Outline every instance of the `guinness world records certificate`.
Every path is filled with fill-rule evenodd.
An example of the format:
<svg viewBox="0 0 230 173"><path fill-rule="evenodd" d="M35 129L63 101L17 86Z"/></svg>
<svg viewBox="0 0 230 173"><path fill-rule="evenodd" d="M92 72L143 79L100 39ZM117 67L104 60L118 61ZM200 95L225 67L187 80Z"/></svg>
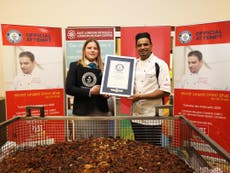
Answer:
<svg viewBox="0 0 230 173"><path fill-rule="evenodd" d="M133 90L135 70L136 62L136 58L132 57L122 56L110 55L106 55L105 60L105 66L103 74L102 82L100 92L102 94L106 94L113 95L117 96L128 97L133 94Z"/></svg>

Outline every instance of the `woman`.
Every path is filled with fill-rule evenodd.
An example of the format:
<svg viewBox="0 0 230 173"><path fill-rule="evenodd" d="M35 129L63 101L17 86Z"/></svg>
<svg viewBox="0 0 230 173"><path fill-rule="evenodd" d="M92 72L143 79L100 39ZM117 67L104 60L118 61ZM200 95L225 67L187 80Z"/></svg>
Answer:
<svg viewBox="0 0 230 173"><path fill-rule="evenodd" d="M108 97L104 95L100 95L100 86L102 78L103 64L101 57L101 53L100 46L97 40L93 39L88 39L84 44L82 50L82 56L80 60L75 62L70 63L69 70L67 74L66 85L66 94L74 96L73 109L73 115L82 116L105 116L109 115L109 111L107 99ZM77 133L76 131L77 138L83 138L103 136L108 136L108 122L103 120L99 121L92 120L82 121L78 120L76 126L77 124Z"/></svg>

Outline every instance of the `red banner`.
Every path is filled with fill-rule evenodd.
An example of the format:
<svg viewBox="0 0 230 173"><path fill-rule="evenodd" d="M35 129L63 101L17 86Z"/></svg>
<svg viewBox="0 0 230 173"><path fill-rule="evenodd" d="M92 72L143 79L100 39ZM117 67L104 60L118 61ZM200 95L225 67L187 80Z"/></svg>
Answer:
<svg viewBox="0 0 230 173"><path fill-rule="evenodd" d="M45 115L53 116L52 115L58 116L62 116L64 115L64 111L63 107L64 103L64 89L47 89L45 90L40 90L16 91L18 92L12 91L7 91L6 93L7 103L7 119L9 119L16 116L25 116L26 114L26 106L40 106L40 105L44 106L45 111ZM32 114L39 116L39 112Z"/></svg>
<svg viewBox="0 0 230 173"><path fill-rule="evenodd" d="M213 44L230 42L230 33L229 35L230 22L228 21L223 21L225 22L221 22L202 24L192 25L188 26L184 26L176 27L176 46L196 45L207 44Z"/></svg>
<svg viewBox="0 0 230 173"><path fill-rule="evenodd" d="M150 33L153 47L152 48L154 54L165 61L169 66L170 62L170 53L171 39L170 41L171 27L169 26L156 27L158 26L154 27L121 27L121 55L124 56L128 56L137 57L135 37L137 33L142 32L148 32Z"/></svg>
<svg viewBox="0 0 230 173"><path fill-rule="evenodd" d="M174 115L184 115L202 131L213 139L220 145L230 153L230 136L229 138L230 129L229 125L230 121L230 111L228 108L230 101L230 78L226 76L230 71L229 67L230 63L230 21L223 22L219 22L176 27L176 46L174 50Z"/></svg>
<svg viewBox="0 0 230 173"><path fill-rule="evenodd" d="M64 101L64 93L63 58L61 28L48 27L32 26L10 25L2 24L3 51L4 65L4 73L6 96L6 104L7 120L17 116L26 116L26 106L44 106L45 116L65 116ZM22 133L27 137L20 139L20 144L26 140L33 141L33 136L38 135L33 132L39 133L41 132L44 134L43 139L47 139L51 126L45 126L41 124L28 124L24 122L25 127L26 127ZM17 134L17 128L8 132L9 141L13 133ZM63 129L62 134L60 134L61 138L64 139L64 122L58 126ZM32 116L39 116L40 112L37 110L32 110ZM53 136L51 136L53 140L58 140Z"/></svg>
<svg viewBox="0 0 230 173"><path fill-rule="evenodd" d="M64 115L64 111L63 107L64 103L64 89L49 89L47 90L40 90L20 91L14 92L16 91L7 91L6 93L8 108L8 114L7 118L9 119L13 117L22 116L26 116L26 106L44 106L44 114L51 116L55 115L56 116L60 116ZM9 125L8 132L8 140L15 141L19 144L28 145L28 146L33 145L45 143L43 144L52 144L56 142L60 142L64 141L64 125L63 121L50 121L52 122L41 120L31 120L23 121L19 121L18 124L19 129L17 129L15 123L13 126ZM40 109L31 109L31 116L34 117L40 116ZM54 131L54 127L59 133L51 133Z"/></svg>
<svg viewBox="0 0 230 173"><path fill-rule="evenodd" d="M42 46L61 47L62 45L61 32L61 28L47 27L29 26L17 25L13 25L3 24L1 25L2 29L2 33L3 45L20 46Z"/></svg>
<svg viewBox="0 0 230 173"><path fill-rule="evenodd" d="M230 147L229 145L230 139L229 132L230 134L229 121L229 109L228 109L230 101L230 91L211 91L193 90L175 89L175 98L174 105L175 103L174 111L176 115L184 115L195 124L201 130L206 134L212 137L216 141L224 147L228 151L230 151Z"/></svg>
<svg viewBox="0 0 230 173"><path fill-rule="evenodd" d="M87 40L89 38L94 38L98 40L113 40L114 38L114 28L110 27L112 28L105 27L107 28L100 27L102 28L85 28L81 27L77 28L78 27L74 27L72 28L70 27L66 29L66 39L67 41L76 40Z"/></svg>

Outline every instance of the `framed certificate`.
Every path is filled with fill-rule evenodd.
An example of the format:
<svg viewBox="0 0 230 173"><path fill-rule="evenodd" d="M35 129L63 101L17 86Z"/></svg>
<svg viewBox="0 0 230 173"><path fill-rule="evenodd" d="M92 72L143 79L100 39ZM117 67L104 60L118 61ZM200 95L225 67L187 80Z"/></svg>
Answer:
<svg viewBox="0 0 230 173"><path fill-rule="evenodd" d="M105 66L103 74L102 82L100 92L102 94L106 94L113 95L117 96L128 97L133 94L133 90L135 70L136 62L136 58L132 57L121 56L111 55L107 55L105 58Z"/></svg>

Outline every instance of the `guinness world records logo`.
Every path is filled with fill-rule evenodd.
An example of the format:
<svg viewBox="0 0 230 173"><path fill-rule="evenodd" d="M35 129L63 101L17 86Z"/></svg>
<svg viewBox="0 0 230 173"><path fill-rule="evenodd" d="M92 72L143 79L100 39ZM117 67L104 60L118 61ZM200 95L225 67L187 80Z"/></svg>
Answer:
<svg viewBox="0 0 230 173"><path fill-rule="evenodd" d="M179 35L179 39L181 43L189 43L192 39L192 33L189 31L182 31Z"/></svg>
<svg viewBox="0 0 230 173"><path fill-rule="evenodd" d="M115 67L116 70L119 71L123 71L124 69L124 65L122 64L117 64Z"/></svg>
<svg viewBox="0 0 230 173"><path fill-rule="evenodd" d="M97 80L96 75L94 73L90 72L87 72L83 74L82 78L82 82L85 86L90 87L94 86L96 84Z"/></svg>
<svg viewBox="0 0 230 173"><path fill-rule="evenodd" d="M10 43L16 44L20 42L22 40L22 36L21 32L20 32L17 30L12 30L8 31L6 35L7 39Z"/></svg>

